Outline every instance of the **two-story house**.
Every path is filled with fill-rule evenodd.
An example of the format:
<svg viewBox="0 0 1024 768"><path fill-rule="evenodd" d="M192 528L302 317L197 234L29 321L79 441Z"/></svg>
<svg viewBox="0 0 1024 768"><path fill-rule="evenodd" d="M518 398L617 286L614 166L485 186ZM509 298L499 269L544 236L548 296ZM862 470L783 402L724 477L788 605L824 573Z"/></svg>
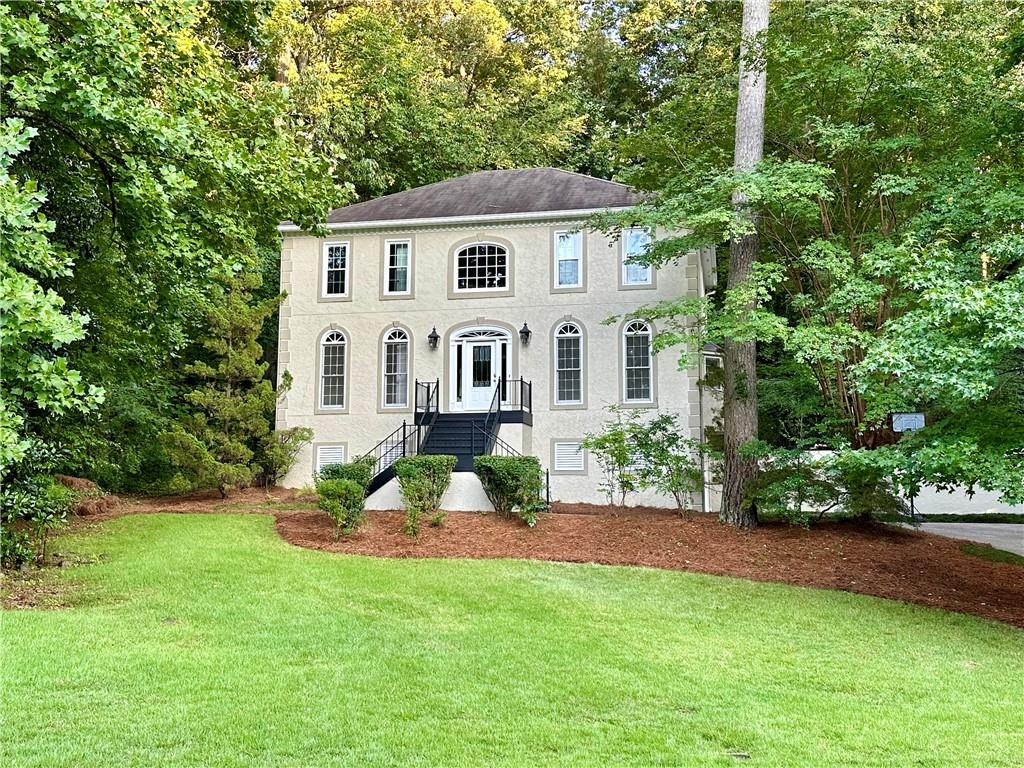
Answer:
<svg viewBox="0 0 1024 768"><path fill-rule="evenodd" d="M456 453L460 458L457 470L472 470L472 455L495 450L536 455L550 472L551 498L564 501L604 503L601 470L581 446L584 435L601 430L609 405L674 412L695 438L701 434L702 420L697 369L679 370L677 354L653 355L654 322L644 319L605 320L628 315L659 300L703 292L700 253L690 253L677 264L657 269L629 263L650 241L645 230L631 230L614 239L584 226L592 213L629 208L639 200L628 186L561 170L541 168L480 172L336 209L327 218L328 237L314 237L287 223L282 225L281 288L288 294L280 310L279 370L291 372L294 382L277 413L278 427L309 426L316 435L285 480L285 486L307 485L319 467L374 452L380 475L367 502L370 508L397 508L402 502L386 468L396 456L414 452ZM457 471L445 505L453 509L489 508L474 474ZM652 493L639 495L634 502L670 506L672 500Z"/></svg>

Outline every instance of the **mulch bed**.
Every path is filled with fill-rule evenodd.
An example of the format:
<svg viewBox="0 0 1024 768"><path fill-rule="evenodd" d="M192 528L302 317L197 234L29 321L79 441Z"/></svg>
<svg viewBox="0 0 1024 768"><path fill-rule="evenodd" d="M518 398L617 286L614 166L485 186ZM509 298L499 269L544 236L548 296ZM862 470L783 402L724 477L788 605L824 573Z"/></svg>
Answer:
<svg viewBox="0 0 1024 768"><path fill-rule="evenodd" d="M766 524L751 532L724 526L712 515L692 515L686 519L671 511L646 508L615 509L591 505L556 505L553 513L542 515L536 528L530 530L517 520L503 520L492 514L452 512L441 529L424 526L417 539L402 533L403 512L371 512L356 535L334 542L332 521L318 510L286 508L298 498L293 491L252 489L222 501L216 493L182 497L129 500L117 514L161 511L190 513L251 511L275 514L278 533L289 543L319 550L388 557L518 558L572 562L646 566L856 592L972 614L1024 627L1024 567L970 556L960 551L961 541L875 523L825 522L807 530L782 524Z"/></svg>
<svg viewBox="0 0 1024 768"><path fill-rule="evenodd" d="M695 515L687 519L663 510L632 508L618 512L558 513L543 515L535 530L491 514L452 512L442 528L424 527L416 540L401 532L402 512L369 512L366 524L353 536L334 543L331 520L313 511L278 511L277 530L284 539L296 545L335 552L394 557L522 558L561 561L646 566L842 590L877 596L978 615L1024 627L1024 567L994 562L962 554L958 540L871 523L824 523L809 530L771 523L749 532L726 527L711 515Z"/></svg>

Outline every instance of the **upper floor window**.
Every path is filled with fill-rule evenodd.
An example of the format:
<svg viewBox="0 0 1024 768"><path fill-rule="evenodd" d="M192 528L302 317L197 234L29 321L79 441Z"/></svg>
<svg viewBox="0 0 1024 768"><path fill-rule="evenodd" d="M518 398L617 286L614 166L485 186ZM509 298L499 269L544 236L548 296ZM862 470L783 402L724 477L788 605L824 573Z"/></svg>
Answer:
<svg viewBox="0 0 1024 768"><path fill-rule="evenodd" d="M345 242L324 243L322 271L322 293L324 297L346 297L348 293L348 264L349 244Z"/></svg>
<svg viewBox="0 0 1024 768"><path fill-rule="evenodd" d="M409 337L407 332L400 328L394 328L384 336L383 343L382 357L383 363L382 370L383 408L403 408L408 406L409 398Z"/></svg>
<svg viewBox="0 0 1024 768"><path fill-rule="evenodd" d="M455 259L455 288L457 292L506 290L509 285L509 259L507 249L500 245L492 243L478 243L461 248L457 253Z"/></svg>
<svg viewBox="0 0 1024 768"><path fill-rule="evenodd" d="M634 263L630 263L632 259L643 255L647 250L651 241L650 235L643 229L628 229L623 231L622 238L622 286L647 286L653 284L653 272L652 267Z"/></svg>
<svg viewBox="0 0 1024 768"><path fill-rule="evenodd" d="M557 232L555 236L555 288L577 288L582 286L583 282L582 245L582 232Z"/></svg>
<svg viewBox="0 0 1024 768"><path fill-rule="evenodd" d="M345 335L339 331L328 331L321 340L321 408L345 408L345 401L346 354L347 342Z"/></svg>
<svg viewBox="0 0 1024 768"><path fill-rule="evenodd" d="M386 258L385 295L403 295L410 294L411 266L411 240L390 240L385 243Z"/></svg>
<svg viewBox="0 0 1024 768"><path fill-rule="evenodd" d="M627 323L623 330L623 401L629 403L653 403L651 346L652 334L650 325L642 320L634 320Z"/></svg>
<svg viewBox="0 0 1024 768"><path fill-rule="evenodd" d="M557 328L555 335L554 361L555 365L555 403L561 405L583 403L583 339L581 327L572 322L566 322Z"/></svg>

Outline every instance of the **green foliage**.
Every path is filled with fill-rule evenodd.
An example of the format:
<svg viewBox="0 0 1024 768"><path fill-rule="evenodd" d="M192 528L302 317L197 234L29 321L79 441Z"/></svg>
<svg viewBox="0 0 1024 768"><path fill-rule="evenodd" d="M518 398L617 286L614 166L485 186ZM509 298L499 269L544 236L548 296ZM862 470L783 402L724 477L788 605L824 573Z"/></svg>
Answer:
<svg viewBox="0 0 1024 768"><path fill-rule="evenodd" d="M68 515L72 512L80 498L80 494L60 484L50 475L37 474L23 476L6 483L0 491L0 549L0 560L5 567L17 567L30 560L41 566L46 564L50 531L66 525Z"/></svg>
<svg viewBox="0 0 1024 768"><path fill-rule="evenodd" d="M577 3L548 0L509 3L487 0L452 3L376 0L371 3L325 4L283 0L277 3L260 30L269 52L263 63L268 75L286 84L316 146L330 147L338 180L350 183L361 197L422 185L483 168L510 168L551 164L568 151L584 120L569 82L568 63L578 35L581 10Z"/></svg>
<svg viewBox="0 0 1024 768"><path fill-rule="evenodd" d="M452 473L457 462L457 457L449 455L437 455L421 454L397 459L393 465L406 507L405 519L403 529L407 535L416 536L420 529L421 518L425 515L433 515L438 511L442 498L450 483Z"/></svg>
<svg viewBox="0 0 1024 768"><path fill-rule="evenodd" d="M348 535L353 533L364 518L365 487L350 479L320 479L316 484L318 507L335 521L335 540L343 534Z"/></svg>
<svg viewBox="0 0 1024 768"><path fill-rule="evenodd" d="M641 410L625 409L612 406L607 409L613 414L614 418L604 423L601 433L588 434L582 442L583 448L590 452L601 468L604 477L600 486L605 493L610 505L624 506L627 494L639 490L641 486L638 462L638 446L632 437L640 424Z"/></svg>
<svg viewBox="0 0 1024 768"><path fill-rule="evenodd" d="M183 398L196 408L195 412L183 418L176 429L195 439L190 441L173 434L167 445L175 448L174 459L184 472L195 467L193 478L198 488L212 481L224 497L232 489L250 484L259 468L256 450L271 441L271 424L278 394L264 377L268 364L260 361L262 351L257 341L264 322L280 301L280 297L252 304L249 293L260 285L258 277L242 274L225 281L206 311L207 336L202 341L205 357L186 369L200 384Z"/></svg>
<svg viewBox="0 0 1024 768"><path fill-rule="evenodd" d="M365 490L372 479L375 462L373 457L365 456L347 464L332 464L324 466L318 474L317 480L349 479L355 482Z"/></svg>
<svg viewBox="0 0 1024 768"><path fill-rule="evenodd" d="M274 430L262 440L256 454L256 460L266 485L273 486L291 470L300 450L312 441L314 434L312 429L307 427L295 427L282 430Z"/></svg>
<svg viewBox="0 0 1024 768"><path fill-rule="evenodd" d="M610 229L638 224L686 234L659 242L645 257L654 265L675 261L690 248L717 244L748 231L731 204L734 192L745 193L758 217L759 263L749 283L703 300L682 299L657 306L652 316L668 318L662 344L687 344L690 359L705 341L758 339L763 359L775 366L762 420L773 443L794 447L800 439L886 453L879 459L907 476L1000 491L1006 501L1024 498L1024 424L1020 351L1024 339L1024 243L1018 223L1024 219L1024 179L1019 48L1005 42L1021 39L1015 4L1000 2L921 5L909 0L882 5L781 3L773 11L767 42L766 158L753 172L737 175L731 168L736 91L734 54L739 37L739 11L720 3L689 7L683 24L669 7L627 7L617 25L643 31L621 41L657 102L640 125L624 134L622 153L637 160L629 179L655 192L642 207L602 221ZM931 427L901 441L889 428L890 412L925 409ZM788 387L782 366L802 368ZM802 391L810 380L819 392Z"/></svg>
<svg viewBox="0 0 1024 768"><path fill-rule="evenodd" d="M4 344L0 445L3 457L17 458L33 437L69 447L62 467L73 474L103 478L119 489L174 475L156 439L182 411L182 355L203 330L205 309L214 298L215 277L256 269L277 256L277 223L286 217L313 227L329 204L340 202L327 165L302 133L286 91L254 74L253 63L263 55L238 17L267 13L266 4L240 4L237 15L220 3L157 1L144 3L46 2L0 4L0 101L4 106L0 192L4 199L0 275Z"/></svg>
<svg viewBox="0 0 1024 768"><path fill-rule="evenodd" d="M502 456L485 455L474 458L474 468L486 494L499 516L508 518L515 512L530 528L537 524L537 514L544 507L543 492L543 479L539 460L533 456Z"/></svg>
<svg viewBox="0 0 1024 768"><path fill-rule="evenodd" d="M693 497L703 492L703 478L700 455L703 450L698 440L687 437L675 414L663 413L647 418L648 412L642 409L626 409L611 405L612 419L606 421L601 432L586 435L582 446L592 454L604 473L602 485L610 504L624 506L627 494L647 489L673 496L680 510L684 510Z"/></svg>
<svg viewBox="0 0 1024 768"><path fill-rule="evenodd" d="M73 256L50 242L55 223L39 211L47 199L34 180L22 180L11 167L17 156L26 153L37 129L27 126L23 119L7 117L0 124L0 307L0 336L4 342L0 362L0 476L6 475L13 465L25 458L35 440L26 418L31 411L45 418L54 418L75 411L87 411L101 404L104 392L95 386L87 386L78 371L71 368L61 350L84 336L87 317L78 312L66 313L64 300L44 284L70 272ZM0 22L7 10L0 7Z"/></svg>
<svg viewBox="0 0 1024 768"><path fill-rule="evenodd" d="M899 495L898 484L890 473L873 461L863 461L874 452L846 450L835 452L813 452L805 446L793 448L776 448L762 440L743 447L742 451L758 460L760 472L753 484L746 489L746 502L754 504L760 517L783 519L793 525L807 526L826 515L889 520L904 518L908 512L907 504Z"/></svg>

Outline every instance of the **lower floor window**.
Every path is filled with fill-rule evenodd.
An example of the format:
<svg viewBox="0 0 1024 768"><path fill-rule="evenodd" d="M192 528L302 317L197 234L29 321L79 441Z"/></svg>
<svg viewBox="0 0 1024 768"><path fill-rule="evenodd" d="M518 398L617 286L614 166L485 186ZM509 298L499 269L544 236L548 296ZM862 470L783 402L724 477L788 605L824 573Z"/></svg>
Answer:
<svg viewBox="0 0 1024 768"><path fill-rule="evenodd" d="M624 401L629 402L649 402L653 400L652 394L651 327L644 321L636 320L627 324L624 330Z"/></svg>

